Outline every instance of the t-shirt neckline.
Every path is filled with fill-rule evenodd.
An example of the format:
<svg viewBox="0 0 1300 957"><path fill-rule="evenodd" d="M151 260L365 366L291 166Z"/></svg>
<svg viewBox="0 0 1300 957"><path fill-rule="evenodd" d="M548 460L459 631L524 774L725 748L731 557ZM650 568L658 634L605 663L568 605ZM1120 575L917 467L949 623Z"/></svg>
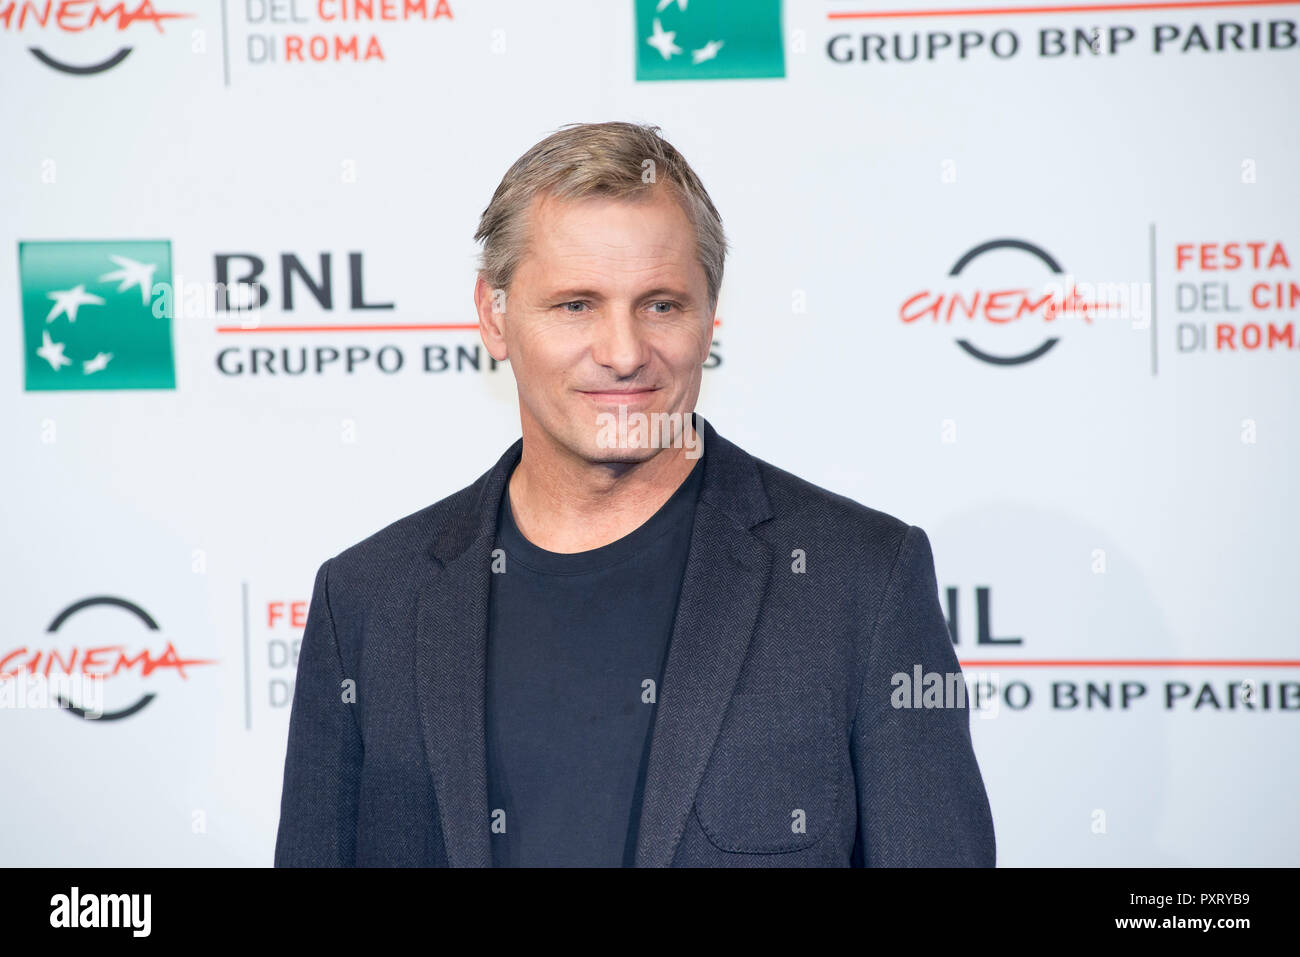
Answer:
<svg viewBox="0 0 1300 957"><path fill-rule="evenodd" d="M599 547L574 553L561 553L543 549L527 539L519 529L514 519L510 499L508 478L504 489L498 520L498 542L505 550L508 561L516 561L534 570L548 574L565 575L581 574L603 569L625 561L677 526L678 522L693 510L703 475L704 463L702 455L688 475L664 504L646 521L623 537Z"/></svg>

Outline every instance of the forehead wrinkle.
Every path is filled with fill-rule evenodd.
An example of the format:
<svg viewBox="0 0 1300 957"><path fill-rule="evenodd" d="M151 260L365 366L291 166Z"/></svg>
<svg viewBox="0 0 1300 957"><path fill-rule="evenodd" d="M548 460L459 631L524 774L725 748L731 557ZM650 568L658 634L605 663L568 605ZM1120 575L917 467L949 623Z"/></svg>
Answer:
<svg viewBox="0 0 1300 957"><path fill-rule="evenodd" d="M563 270L567 275L560 277L548 277L553 285L573 286L578 285L596 286L614 282L622 285L624 280L638 285L689 286L694 262L690 253L667 244L656 244L647 249L631 244L594 242L549 244L543 249L534 251L534 262L541 271ZM610 264L616 264L617 270L611 270Z"/></svg>
<svg viewBox="0 0 1300 957"><path fill-rule="evenodd" d="M668 272L650 285L691 287L695 270L704 270L697 260L695 230L679 205L669 199L670 207L659 206L659 213L638 224L623 201L593 197L588 200L562 200L542 194L530 212L527 241L522 251L521 266L529 259L541 271L548 272L547 266L563 266L579 274L549 281L549 277L539 277L553 287L596 286L609 280L609 262L616 262L624 272L631 272L639 284L647 282L643 277ZM614 225L602 221L602 214L612 207L621 212ZM539 226L545 243L537 243ZM633 211L642 202L633 201Z"/></svg>
<svg viewBox="0 0 1300 957"><path fill-rule="evenodd" d="M548 245L560 254L577 249L579 253L590 251L598 255L597 247L608 255L660 257L678 256L692 253L693 237L684 244L678 238L664 234L670 231L668 224L658 223L642 232L631 234L624 228L603 227L590 219L551 226L547 233L550 241Z"/></svg>

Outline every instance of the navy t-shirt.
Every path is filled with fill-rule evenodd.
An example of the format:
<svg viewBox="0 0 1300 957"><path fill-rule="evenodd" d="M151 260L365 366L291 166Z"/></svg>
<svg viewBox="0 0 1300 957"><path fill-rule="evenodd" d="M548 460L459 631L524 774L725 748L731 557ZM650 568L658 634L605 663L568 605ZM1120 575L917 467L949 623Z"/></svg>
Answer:
<svg viewBox="0 0 1300 957"><path fill-rule="evenodd" d="M575 554L544 551L523 537L513 520L507 487L502 499L495 547L504 551L505 570L491 576L486 691L487 773L493 866L629 866L633 863L653 719L684 572L704 463L701 455L684 481L660 510L633 532L607 545Z"/></svg>

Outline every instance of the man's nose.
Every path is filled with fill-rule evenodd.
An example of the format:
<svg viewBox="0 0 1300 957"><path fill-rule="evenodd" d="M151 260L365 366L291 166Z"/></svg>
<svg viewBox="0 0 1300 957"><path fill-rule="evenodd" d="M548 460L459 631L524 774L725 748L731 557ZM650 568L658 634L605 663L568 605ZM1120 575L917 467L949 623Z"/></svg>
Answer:
<svg viewBox="0 0 1300 957"><path fill-rule="evenodd" d="M597 319L591 348L593 359L598 363L609 368L619 377L629 377L647 362L649 350L644 331L632 307L620 306L606 311Z"/></svg>

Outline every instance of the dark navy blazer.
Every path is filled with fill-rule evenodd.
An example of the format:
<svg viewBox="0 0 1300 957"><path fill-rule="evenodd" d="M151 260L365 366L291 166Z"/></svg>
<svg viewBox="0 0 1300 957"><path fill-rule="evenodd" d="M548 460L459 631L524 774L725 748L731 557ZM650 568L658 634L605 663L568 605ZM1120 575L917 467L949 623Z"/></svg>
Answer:
<svg viewBox="0 0 1300 957"><path fill-rule="evenodd" d="M899 694L897 676L960 671L939 601L931 548L922 529L823 489L745 453L698 416L707 454L691 543L655 717L635 861L638 866L993 866L996 845L988 799L971 744L969 707L895 707L921 697ZM484 718L485 658L491 553L500 498L523 447L518 439L491 469L467 488L396 522L323 563L317 572L297 668L274 864L278 866L491 866L490 810L487 801Z"/></svg>

